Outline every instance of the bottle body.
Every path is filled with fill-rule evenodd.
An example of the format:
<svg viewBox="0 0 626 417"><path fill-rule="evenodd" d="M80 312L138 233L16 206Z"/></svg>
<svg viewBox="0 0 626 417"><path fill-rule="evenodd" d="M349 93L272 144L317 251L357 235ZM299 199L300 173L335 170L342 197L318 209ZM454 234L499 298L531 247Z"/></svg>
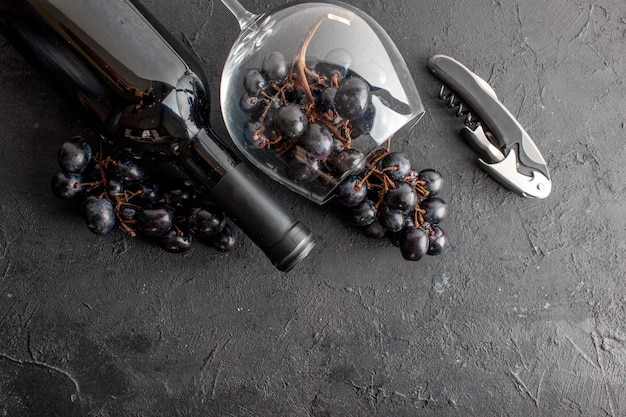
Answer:
<svg viewBox="0 0 626 417"><path fill-rule="evenodd" d="M266 254L279 269L288 270L307 254L313 245L310 233L303 225L295 221L269 197L211 129L208 122L210 106L205 77L197 60L154 21L135 0L77 2L70 0L0 0L0 29L6 38L54 83L79 103L93 127L118 148L140 157L168 158L176 161L203 187L234 221ZM248 192L229 192L238 187Z"/></svg>

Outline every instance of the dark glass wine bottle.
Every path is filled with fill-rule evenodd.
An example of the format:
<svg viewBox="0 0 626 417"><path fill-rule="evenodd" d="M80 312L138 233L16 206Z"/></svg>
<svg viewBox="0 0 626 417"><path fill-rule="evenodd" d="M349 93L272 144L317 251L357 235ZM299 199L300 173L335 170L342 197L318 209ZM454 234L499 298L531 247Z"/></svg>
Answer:
<svg viewBox="0 0 626 417"><path fill-rule="evenodd" d="M172 158L194 179L208 191L210 196L253 242L258 245L278 269L287 271L307 255L314 245L310 232L302 223L295 221L275 202L255 179L244 164L239 162L209 126L209 98L206 79L197 59L178 42L135 0L0 0L0 32L48 78L72 96L83 108L94 129L118 148L127 150L139 157Z"/></svg>

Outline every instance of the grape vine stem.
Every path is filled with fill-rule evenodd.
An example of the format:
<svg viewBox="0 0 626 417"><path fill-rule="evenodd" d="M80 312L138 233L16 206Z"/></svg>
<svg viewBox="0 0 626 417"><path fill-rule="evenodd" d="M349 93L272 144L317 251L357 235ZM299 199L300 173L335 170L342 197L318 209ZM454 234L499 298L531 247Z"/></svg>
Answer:
<svg viewBox="0 0 626 417"><path fill-rule="evenodd" d="M309 85L307 81L306 74L307 69L306 62L306 51L315 34L323 22L326 18L326 16L322 16L310 29L295 57L295 71L300 82L310 103L314 103L315 102Z"/></svg>

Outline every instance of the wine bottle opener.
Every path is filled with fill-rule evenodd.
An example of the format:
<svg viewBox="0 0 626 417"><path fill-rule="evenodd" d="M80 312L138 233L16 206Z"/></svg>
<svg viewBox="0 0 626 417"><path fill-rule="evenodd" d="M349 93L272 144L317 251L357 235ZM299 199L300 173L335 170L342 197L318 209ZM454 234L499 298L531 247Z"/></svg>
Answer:
<svg viewBox="0 0 626 417"><path fill-rule="evenodd" d="M445 94L445 86L441 89L440 98L448 100L450 107L458 107L458 115L469 114L461 134L480 156L479 161L481 167L504 186L524 197L544 199L551 193L552 184L546 163L535 143L516 119L500 101L492 87L485 81L453 58L443 55L433 55L429 62L430 70L452 89L454 93ZM472 110L466 111L461 103L455 101L457 94ZM475 114L481 121L473 120L471 113Z"/></svg>

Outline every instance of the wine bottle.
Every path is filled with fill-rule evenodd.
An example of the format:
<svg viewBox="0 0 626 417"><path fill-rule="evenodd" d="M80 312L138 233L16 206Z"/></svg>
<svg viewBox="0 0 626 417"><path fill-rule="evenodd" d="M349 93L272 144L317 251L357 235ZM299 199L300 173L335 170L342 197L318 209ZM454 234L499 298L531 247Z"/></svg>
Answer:
<svg viewBox="0 0 626 417"><path fill-rule="evenodd" d="M0 32L42 73L79 103L92 127L115 146L142 158L169 158L177 163L208 192L211 198L264 253L279 270L288 271L307 255L315 245L310 232L300 221L295 221L267 193L244 164L239 161L211 128L208 120L210 106L206 78L197 58L168 33L137 0L92 1L59 0L0 0Z"/></svg>

